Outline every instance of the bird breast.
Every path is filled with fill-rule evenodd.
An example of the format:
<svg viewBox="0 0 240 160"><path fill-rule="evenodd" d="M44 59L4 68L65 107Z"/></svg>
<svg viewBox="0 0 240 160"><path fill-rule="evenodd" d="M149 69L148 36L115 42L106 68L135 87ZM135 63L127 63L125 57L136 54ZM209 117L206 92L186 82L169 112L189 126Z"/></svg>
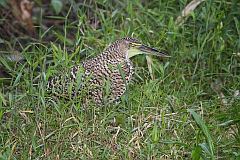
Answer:
<svg viewBox="0 0 240 160"><path fill-rule="evenodd" d="M86 72L90 73L91 77L89 82L90 82L89 86L92 86L89 92L94 101L98 103L103 103L104 99L105 98L108 102L112 102L117 100L123 95L126 90L128 84L133 74L133 68L132 64L130 60L128 61L122 59L121 62L118 58L118 60L106 60L101 62L101 64L97 63L91 63L91 67L90 65L84 65L82 66L86 69L85 73ZM107 88L110 90L106 91L106 89Z"/></svg>

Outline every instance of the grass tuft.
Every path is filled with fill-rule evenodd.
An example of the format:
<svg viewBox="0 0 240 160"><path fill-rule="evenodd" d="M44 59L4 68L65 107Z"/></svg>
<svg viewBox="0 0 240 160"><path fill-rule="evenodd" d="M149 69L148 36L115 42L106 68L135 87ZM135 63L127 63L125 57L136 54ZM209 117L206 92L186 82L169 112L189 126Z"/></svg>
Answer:
<svg viewBox="0 0 240 160"><path fill-rule="evenodd" d="M43 12L40 23L39 36L40 42L30 43L22 51L25 60L17 64L10 63L6 58L0 57L0 66L6 69L12 77L7 79L8 83L1 84L0 95L0 159L192 159L240 159L240 137L239 130L240 100L239 96L240 82L239 58L240 44L239 20L240 14L238 1L227 2L223 0L213 1L205 1L195 9L181 25L175 23L177 18L186 5L187 1L162 0L142 1L135 0L131 1L123 1L91 1L77 2L71 1L73 5L69 8L64 8L58 16L45 16ZM61 98L55 99L46 92L46 82L50 76L58 73L86 59L93 57L101 52L110 43L117 39L127 36L132 36L151 46L169 53L172 57L164 61L152 57L153 64L152 68L153 80L148 70L146 57L140 56L133 59L136 74L120 104L112 104L102 107L89 106L84 108L81 102L83 98L66 100ZM45 28L44 23L45 18L55 21L62 24ZM43 40L49 38L47 42Z"/></svg>

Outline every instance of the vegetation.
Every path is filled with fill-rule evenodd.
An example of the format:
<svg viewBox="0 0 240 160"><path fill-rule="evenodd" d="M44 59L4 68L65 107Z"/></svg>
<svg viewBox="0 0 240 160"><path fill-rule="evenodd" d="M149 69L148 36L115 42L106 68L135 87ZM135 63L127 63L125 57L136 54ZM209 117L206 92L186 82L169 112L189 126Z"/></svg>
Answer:
<svg viewBox="0 0 240 160"><path fill-rule="evenodd" d="M222 0L214 1L204 1L187 17L180 23L176 23L177 18L189 1L160 0L144 1L137 0L129 1L99 1L67 2L50 15L51 11L40 10L41 16L37 17L38 25L36 38L29 40L19 47L25 60L16 64L1 56L1 65L12 78L1 78L0 99L0 159L196 159L240 159L240 96L239 92L240 88L240 4L237 0L229 1ZM145 56L139 56L133 59L136 69L135 77L130 85L126 94L122 99L121 103L101 107L91 106L84 107L78 100L55 99L46 92L46 81L53 73L62 72L62 68L67 68L87 58L93 57L103 51L106 46L117 39L126 36L132 36L149 45L168 52L172 57L163 61L153 57L153 72L155 79L151 78L148 70ZM36 0L35 5L40 7L43 2ZM17 42L10 38L9 43L13 45ZM0 34L4 35L2 29Z"/></svg>

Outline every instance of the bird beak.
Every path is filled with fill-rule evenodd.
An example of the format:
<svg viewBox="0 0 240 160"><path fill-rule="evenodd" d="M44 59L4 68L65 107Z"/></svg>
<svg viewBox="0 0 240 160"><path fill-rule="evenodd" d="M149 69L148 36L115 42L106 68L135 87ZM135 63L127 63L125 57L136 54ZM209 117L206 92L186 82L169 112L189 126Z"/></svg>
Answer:
<svg viewBox="0 0 240 160"><path fill-rule="evenodd" d="M157 56L166 58L170 57L172 57L163 52L157 50L157 49L149 47L145 45L140 45L138 49L146 54L152 55L156 55Z"/></svg>

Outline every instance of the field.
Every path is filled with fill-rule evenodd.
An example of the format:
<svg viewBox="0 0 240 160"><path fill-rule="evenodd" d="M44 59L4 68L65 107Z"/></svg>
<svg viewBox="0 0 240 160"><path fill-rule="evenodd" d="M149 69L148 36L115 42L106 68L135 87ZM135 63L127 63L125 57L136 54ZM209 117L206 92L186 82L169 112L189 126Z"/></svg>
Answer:
<svg viewBox="0 0 240 160"><path fill-rule="evenodd" d="M1 65L7 69L13 78L2 78L0 90L0 159L101 159L240 159L240 36L240 1L211 0L202 2L186 17L176 20L189 1L160 0L144 1L146 0L103 1L99 0L65 7L61 15L44 17L41 18L57 19L64 24L42 29L40 21L38 42L30 42L22 48L22 54L25 60L21 63L16 65L9 62L1 57ZM111 43L118 39L127 36L137 38L145 44L167 52L172 57L161 60L156 57L152 56L153 78L151 77L145 55L140 55L133 58L135 69L135 75L120 103L98 107L91 105L84 107L80 101L75 99L71 100L56 98L46 92L46 81L53 74L100 53ZM49 41L43 41L44 37Z"/></svg>

